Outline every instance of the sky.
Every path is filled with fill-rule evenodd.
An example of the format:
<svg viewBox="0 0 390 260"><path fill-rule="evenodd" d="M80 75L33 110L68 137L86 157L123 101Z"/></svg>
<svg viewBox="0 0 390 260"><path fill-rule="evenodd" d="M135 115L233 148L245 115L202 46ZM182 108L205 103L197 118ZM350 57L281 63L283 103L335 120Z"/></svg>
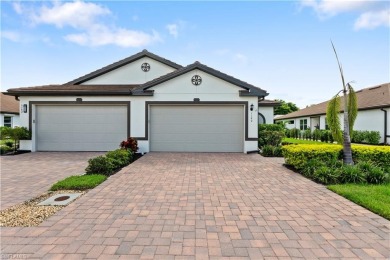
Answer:
<svg viewBox="0 0 390 260"><path fill-rule="evenodd" d="M1 92L11 88L65 83L107 65L132 55L144 49L184 66L197 61L261 88L269 93L268 99L280 99L297 104L301 108L327 100L336 94L343 87L330 40L334 43L343 68L346 81L352 81L355 90L390 82L390 1L303 0L299 1L246 1L242 2L224 1L156 1L1 1Z"/></svg>

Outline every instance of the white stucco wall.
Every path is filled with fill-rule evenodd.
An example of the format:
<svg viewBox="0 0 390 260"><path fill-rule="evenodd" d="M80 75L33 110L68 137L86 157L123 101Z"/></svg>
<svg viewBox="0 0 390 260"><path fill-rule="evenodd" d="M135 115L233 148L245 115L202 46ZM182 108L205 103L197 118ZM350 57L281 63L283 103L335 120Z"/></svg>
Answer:
<svg viewBox="0 0 390 260"><path fill-rule="evenodd" d="M258 107L257 116L259 112L260 113L264 116L265 120L265 124L273 124L274 122L274 107L260 107L262 106ZM258 119L258 116L257 117Z"/></svg>
<svg viewBox="0 0 390 260"><path fill-rule="evenodd" d="M20 126L20 119L19 115L13 114L5 114L1 113L0 116L0 126L4 126L4 116L8 116L12 117L12 127L19 126Z"/></svg>
<svg viewBox="0 0 390 260"><path fill-rule="evenodd" d="M248 102L248 137L257 139L258 133L258 123L257 118L258 112L258 97L239 97L239 91L241 88L201 71L192 71L156 86L150 88L155 91L153 96L120 96L116 97L112 96L101 97L95 96L88 96L82 97L83 101L131 101L130 116L130 135L133 137L144 137L145 133L145 101L188 101L193 102L194 98L199 98L201 102L204 101L216 102L220 101L233 102ZM63 97L55 97L45 96L43 97L20 97L20 105L29 104L29 101L76 101L77 96ZM257 150L257 140L253 141L245 141L243 136L244 148L244 152ZM149 152L149 140L139 140L140 152ZM202 84L198 86L194 86L191 82L191 77L196 74L202 76ZM29 113L21 113L21 125L28 127L29 123ZM271 108L265 108L264 112L267 117L267 122L272 122L273 112L271 116ZM36 148L34 130L35 125L33 122L32 127L33 132L32 145L34 151ZM32 108L32 120L35 120L35 105ZM254 104L254 110L250 111L250 104Z"/></svg>
<svg viewBox="0 0 390 260"><path fill-rule="evenodd" d="M148 57L144 57L140 59L97 77L82 83L83 85L96 84L141 84L167 74L176 70L173 68ZM141 65L146 62L150 64L150 69L147 73L141 70Z"/></svg>

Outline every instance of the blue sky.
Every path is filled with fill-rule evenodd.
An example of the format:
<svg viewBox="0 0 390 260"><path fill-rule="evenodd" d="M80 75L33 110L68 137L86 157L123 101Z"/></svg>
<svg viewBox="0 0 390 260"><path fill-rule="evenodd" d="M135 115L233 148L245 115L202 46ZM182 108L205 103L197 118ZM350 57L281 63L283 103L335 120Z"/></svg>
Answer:
<svg viewBox="0 0 390 260"><path fill-rule="evenodd" d="M1 1L1 89L51 84L61 84L145 49L184 66L197 61L267 90L271 99L282 99L293 102L302 107L329 99L341 89L341 84L336 61L330 43L331 38L337 49L347 81L355 80L355 90L390 81L389 19L390 13L390 1L354 1L307 0L301 1L205 2L188 2L74 1L41 1Z"/></svg>

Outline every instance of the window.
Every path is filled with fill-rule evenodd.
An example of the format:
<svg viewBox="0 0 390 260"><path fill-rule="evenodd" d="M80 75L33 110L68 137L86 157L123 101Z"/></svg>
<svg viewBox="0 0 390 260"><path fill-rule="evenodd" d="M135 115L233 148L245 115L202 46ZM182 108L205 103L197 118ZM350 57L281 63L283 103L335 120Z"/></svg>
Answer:
<svg viewBox="0 0 390 260"><path fill-rule="evenodd" d="M328 130L329 130L329 126L328 125L326 117L325 120L325 129Z"/></svg>
<svg viewBox="0 0 390 260"><path fill-rule="evenodd" d="M291 121L287 121L287 124L294 124L294 120L289 120Z"/></svg>
<svg viewBox="0 0 390 260"><path fill-rule="evenodd" d="M307 119L301 119L300 122L300 130L306 130L307 128Z"/></svg>
<svg viewBox="0 0 390 260"><path fill-rule="evenodd" d="M12 117L8 116L4 116L4 126L8 127L12 127Z"/></svg>

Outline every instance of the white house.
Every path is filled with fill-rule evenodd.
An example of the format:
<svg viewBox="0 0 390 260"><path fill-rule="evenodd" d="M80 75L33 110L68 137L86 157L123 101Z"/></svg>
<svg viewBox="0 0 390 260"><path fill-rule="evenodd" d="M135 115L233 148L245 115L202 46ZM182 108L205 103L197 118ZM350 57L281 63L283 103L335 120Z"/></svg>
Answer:
<svg viewBox="0 0 390 260"><path fill-rule="evenodd" d="M354 126L354 130L380 131L381 139L381 143L390 143L390 83L387 83L375 86L356 91L358 107L358 114ZM326 118L326 109L329 101L323 102L277 118L276 121L282 121L286 123L286 127L290 129L295 128L303 130L309 128L313 130L316 128L323 129L327 129ZM340 112L340 119L343 128L343 114ZM341 107L343 107L343 97L342 100Z"/></svg>
<svg viewBox="0 0 390 260"><path fill-rule="evenodd" d="M2 93L0 93L0 126L4 126L11 127L19 126L19 101L16 100L15 97L9 96L7 96Z"/></svg>
<svg viewBox="0 0 390 260"><path fill-rule="evenodd" d="M184 67L145 50L141 52L64 84L10 89L5 93L19 98L23 112L21 114L21 124L32 130L31 151L105 151L118 148L120 142L129 136L137 138L141 152L157 151L198 152L248 152L257 150L258 126L258 118L261 117L264 122L273 123L273 102L264 101L264 97L268 95L266 91L197 62Z"/></svg>

